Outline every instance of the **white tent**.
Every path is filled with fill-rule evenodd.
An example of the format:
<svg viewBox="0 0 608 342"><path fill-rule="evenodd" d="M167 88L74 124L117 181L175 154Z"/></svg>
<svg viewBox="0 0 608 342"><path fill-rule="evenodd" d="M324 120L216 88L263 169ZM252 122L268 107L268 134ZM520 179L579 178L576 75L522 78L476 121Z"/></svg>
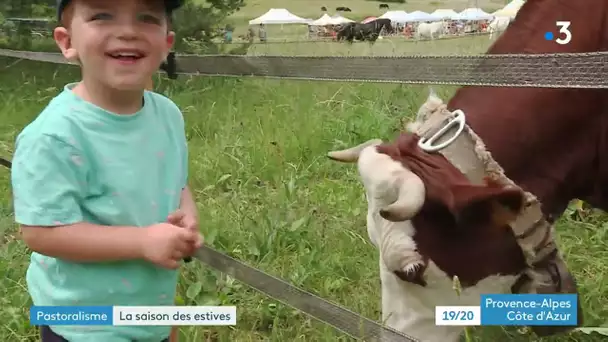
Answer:
<svg viewBox="0 0 608 342"><path fill-rule="evenodd" d="M332 18L327 14L324 14L323 16L316 20L315 20L309 24L315 26L324 26L333 24L331 22Z"/></svg>
<svg viewBox="0 0 608 342"><path fill-rule="evenodd" d="M493 13L494 16L501 17L507 17L514 18L517 14L520 9L523 5L525 1L523 0L513 0L503 8Z"/></svg>
<svg viewBox="0 0 608 342"><path fill-rule="evenodd" d="M330 25L339 25L347 23L353 22L355 21L344 17L340 15L336 15L330 18Z"/></svg>
<svg viewBox="0 0 608 342"><path fill-rule="evenodd" d="M418 22L435 21L438 19L428 13L420 11L415 11L408 14L407 14L405 22Z"/></svg>
<svg viewBox="0 0 608 342"><path fill-rule="evenodd" d="M431 16L441 20L450 19L457 16L459 14L458 13L451 9L438 9L431 13Z"/></svg>
<svg viewBox="0 0 608 342"><path fill-rule="evenodd" d="M398 10L400 11L388 11L386 12L381 16L378 18L389 19L393 22L402 23L407 22L407 13L404 11Z"/></svg>
<svg viewBox="0 0 608 342"><path fill-rule="evenodd" d="M272 8L261 16L255 19L249 21L249 25L270 24L308 24L312 21L309 19L305 19L297 16L291 13L285 9L276 9Z"/></svg>
<svg viewBox="0 0 608 342"><path fill-rule="evenodd" d="M479 8L468 8L458 14L456 17L455 17L451 19L458 20L468 20L472 21L477 20L489 20L493 19L494 16L490 14L485 12Z"/></svg>

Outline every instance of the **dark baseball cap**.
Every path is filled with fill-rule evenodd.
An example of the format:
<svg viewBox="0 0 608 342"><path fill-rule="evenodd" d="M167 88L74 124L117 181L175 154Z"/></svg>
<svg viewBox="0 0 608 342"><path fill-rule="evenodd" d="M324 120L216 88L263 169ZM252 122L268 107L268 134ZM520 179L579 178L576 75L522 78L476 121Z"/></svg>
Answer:
<svg viewBox="0 0 608 342"><path fill-rule="evenodd" d="M166 12L169 14L175 10L182 6L183 2L182 0L164 0ZM70 0L57 0L57 16L58 20L61 20L61 15L66 6L70 3Z"/></svg>

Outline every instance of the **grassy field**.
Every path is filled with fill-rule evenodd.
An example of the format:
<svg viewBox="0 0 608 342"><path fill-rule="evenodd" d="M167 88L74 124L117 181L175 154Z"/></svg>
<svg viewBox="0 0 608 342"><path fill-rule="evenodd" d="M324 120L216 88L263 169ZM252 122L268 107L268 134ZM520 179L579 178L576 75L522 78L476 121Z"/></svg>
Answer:
<svg viewBox="0 0 608 342"><path fill-rule="evenodd" d="M372 45L366 42L356 42L352 44L327 41L294 41L282 43L252 44L247 51L247 55L278 55L307 56L389 56L412 55L439 55L462 54L468 55L484 53L495 39L490 40L487 35L459 37L423 41L405 40L399 37L379 40Z"/></svg>
<svg viewBox="0 0 608 342"><path fill-rule="evenodd" d="M330 162L324 157L327 151L375 138L391 139L399 132L401 120L416 111L427 94L427 87L373 84L181 77L178 81L158 80L156 90L171 97L183 110L187 123L190 152L190 180L200 209L201 229L208 245L372 319L380 318L380 301L377 253L367 239L365 228L365 199L354 168ZM237 305L239 323L234 327L188 327L182 329L182 341L350 341L328 327L198 263L183 266L179 292L186 305ZM580 285L587 326L608 326L608 216L593 211L581 218L569 212L558 223L559 243ZM72 67L0 58L0 155L10 158L16 136L61 89L64 84L78 79L80 73ZM29 252L17 237L13 220L8 170L0 170L0 275L0 341L37 341L36 329L29 326L28 308L31 304L26 291L24 276L29 260ZM385 41L373 47L361 44L339 51L329 51L327 46L319 47L319 53L338 54L445 53L476 53L487 49L488 38L479 37L441 42L396 43L393 49ZM472 333L475 341L564 341L591 342L606 340L604 336L576 332L570 335L539 340L527 332L513 328L477 328ZM271 7L301 8L306 15L304 8L343 5L338 1L303 1L293 1L294 6L278 6L278 1L254 2L237 14L248 20ZM276 44L274 53L305 54L307 49L302 43L297 48ZM467 8L467 1L445 1L433 8ZM350 8L377 8L377 2L348 1ZM437 87L436 91L446 100L453 92L455 87ZM412 5L423 1L411 1L406 9L426 9ZM460 3L459 7L443 4Z"/></svg>

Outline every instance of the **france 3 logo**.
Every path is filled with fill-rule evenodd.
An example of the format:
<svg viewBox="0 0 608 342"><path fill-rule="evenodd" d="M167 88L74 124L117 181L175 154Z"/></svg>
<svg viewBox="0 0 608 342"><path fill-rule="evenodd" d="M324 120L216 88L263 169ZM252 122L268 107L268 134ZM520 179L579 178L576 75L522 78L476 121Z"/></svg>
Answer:
<svg viewBox="0 0 608 342"><path fill-rule="evenodd" d="M572 38L572 34L570 30L571 21L556 21L556 25L558 28L558 33L556 36L553 32L549 31L544 34L544 39L550 41L554 41L561 45L565 45L570 42Z"/></svg>

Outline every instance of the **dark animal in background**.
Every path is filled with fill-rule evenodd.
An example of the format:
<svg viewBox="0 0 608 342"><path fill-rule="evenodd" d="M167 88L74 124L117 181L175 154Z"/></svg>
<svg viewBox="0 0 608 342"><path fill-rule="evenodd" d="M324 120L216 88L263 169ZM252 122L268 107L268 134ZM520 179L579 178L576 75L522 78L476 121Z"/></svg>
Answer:
<svg viewBox="0 0 608 342"><path fill-rule="evenodd" d="M344 11L345 7L337 7L336 6L335 11Z"/></svg>
<svg viewBox="0 0 608 342"><path fill-rule="evenodd" d="M356 23L347 23L337 27L337 32L336 37L337 41L346 40L352 43L355 37L355 27Z"/></svg>
<svg viewBox="0 0 608 342"><path fill-rule="evenodd" d="M379 9L389 9L389 5L387 4L380 4L379 7Z"/></svg>
<svg viewBox="0 0 608 342"><path fill-rule="evenodd" d="M377 19L368 23L350 23L343 25L337 33L337 40L340 41L344 39L351 43L356 39L360 41L366 41L375 42L383 29L390 34L394 32L390 19L383 18L381 19Z"/></svg>
<svg viewBox="0 0 608 342"><path fill-rule="evenodd" d="M327 12L327 9L324 5L322 8L321 6L321 11L326 12Z"/></svg>

